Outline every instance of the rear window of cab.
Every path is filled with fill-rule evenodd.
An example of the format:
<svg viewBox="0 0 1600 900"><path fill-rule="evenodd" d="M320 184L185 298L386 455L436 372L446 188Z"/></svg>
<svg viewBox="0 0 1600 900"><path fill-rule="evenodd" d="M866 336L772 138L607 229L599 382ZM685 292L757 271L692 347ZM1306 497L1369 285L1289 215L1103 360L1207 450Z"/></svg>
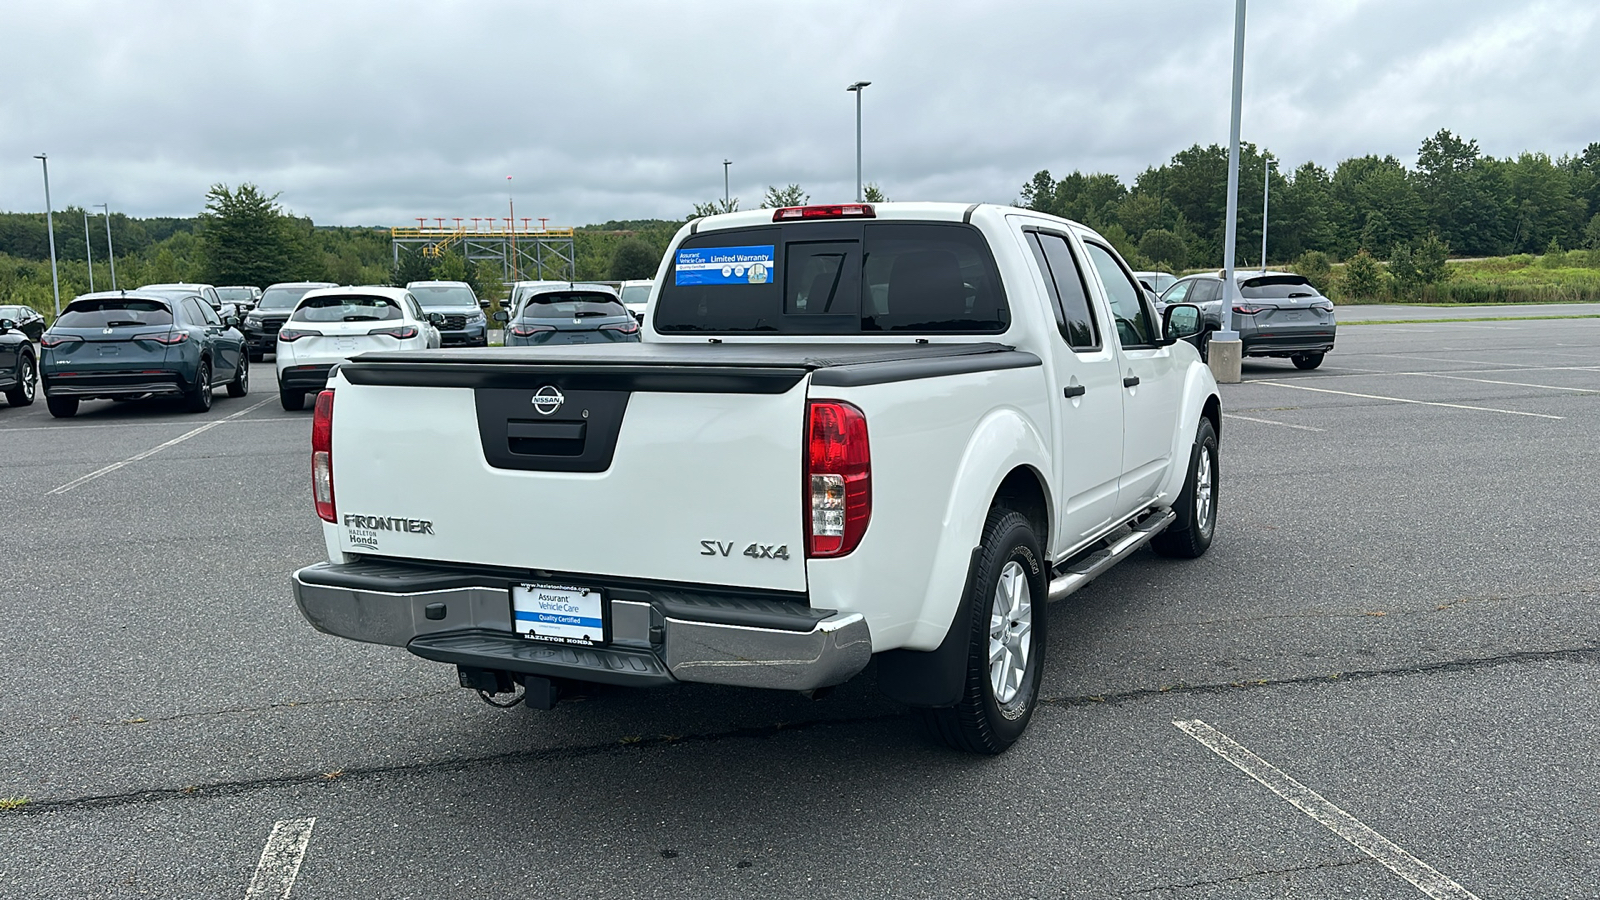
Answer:
<svg viewBox="0 0 1600 900"><path fill-rule="evenodd" d="M1006 330L1011 318L994 260L983 235L973 226L956 223L844 222L801 222L692 235L675 249L656 301L653 324L659 333L718 333L839 334L924 333L993 334Z"/></svg>

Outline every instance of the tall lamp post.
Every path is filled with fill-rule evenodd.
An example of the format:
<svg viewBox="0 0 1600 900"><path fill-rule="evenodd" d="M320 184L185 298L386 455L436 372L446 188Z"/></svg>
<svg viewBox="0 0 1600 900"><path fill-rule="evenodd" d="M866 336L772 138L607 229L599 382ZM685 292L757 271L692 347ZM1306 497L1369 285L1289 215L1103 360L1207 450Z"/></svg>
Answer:
<svg viewBox="0 0 1600 900"><path fill-rule="evenodd" d="M725 158L723 162L724 167L725 185L725 193L724 212L730 211L731 201L731 194L729 184L729 168L731 165L731 160Z"/></svg>
<svg viewBox="0 0 1600 900"><path fill-rule="evenodd" d="M847 91L856 94L856 127L857 189L856 200L861 203L864 199L864 192L862 172L862 94L865 87L869 86L872 82L864 81L857 81L847 87Z"/></svg>
<svg viewBox="0 0 1600 900"><path fill-rule="evenodd" d="M1240 139L1246 0L1236 0L1230 139L1224 248L1224 269L1222 303L1222 329L1213 334L1208 344L1208 362L1217 380L1223 383L1238 383L1241 379L1242 345L1233 325L1232 309L1239 296L1235 273L1235 249L1237 233Z"/></svg>
<svg viewBox="0 0 1600 900"><path fill-rule="evenodd" d="M1270 196L1270 175L1273 162L1270 158L1263 154L1265 172L1264 179L1263 197L1262 244L1260 261L1261 273L1265 274L1267 270L1267 242L1268 212Z"/></svg>
<svg viewBox="0 0 1600 900"><path fill-rule="evenodd" d="M108 258L113 291L117 290L114 256L108 204L103 203L98 205L104 211L108 248Z"/></svg>
<svg viewBox="0 0 1600 900"><path fill-rule="evenodd" d="M86 257L89 279L89 289L90 293L94 293L94 277L92 259L92 250L90 242L90 237L89 222L87 214L87 208L82 209L85 233L86 247Z"/></svg>
<svg viewBox="0 0 1600 900"><path fill-rule="evenodd" d="M60 294L56 252L53 228L53 216L50 197L48 173L47 153L40 153L33 157L41 161L43 168L44 181L47 209L47 227L52 268L52 278L55 308L55 312L58 318L60 313Z"/></svg>

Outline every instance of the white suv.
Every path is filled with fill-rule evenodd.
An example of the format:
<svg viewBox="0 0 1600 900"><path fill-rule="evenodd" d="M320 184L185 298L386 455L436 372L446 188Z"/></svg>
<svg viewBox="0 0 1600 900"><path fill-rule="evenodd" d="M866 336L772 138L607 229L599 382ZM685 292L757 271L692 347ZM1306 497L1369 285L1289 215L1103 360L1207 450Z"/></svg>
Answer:
<svg viewBox="0 0 1600 900"><path fill-rule="evenodd" d="M441 340L438 328L440 313L425 314L409 290L391 287L363 286L311 290L304 295L277 336L276 367L281 403L285 410L303 410L306 394L324 389L332 366L366 351L439 348Z"/></svg>

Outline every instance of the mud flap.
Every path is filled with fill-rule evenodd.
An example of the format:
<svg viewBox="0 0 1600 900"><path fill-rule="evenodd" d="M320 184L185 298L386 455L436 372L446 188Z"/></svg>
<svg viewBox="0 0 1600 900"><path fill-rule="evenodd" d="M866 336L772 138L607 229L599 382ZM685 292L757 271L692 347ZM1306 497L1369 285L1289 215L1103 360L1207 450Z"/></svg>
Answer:
<svg viewBox="0 0 1600 900"><path fill-rule="evenodd" d="M886 651L876 655L879 690L892 699L916 707L945 707L955 705L960 699L965 681L969 634L966 617L971 599L972 581L982 550L981 546L974 548L969 561L968 574L960 603L940 647L930 652L900 649Z"/></svg>

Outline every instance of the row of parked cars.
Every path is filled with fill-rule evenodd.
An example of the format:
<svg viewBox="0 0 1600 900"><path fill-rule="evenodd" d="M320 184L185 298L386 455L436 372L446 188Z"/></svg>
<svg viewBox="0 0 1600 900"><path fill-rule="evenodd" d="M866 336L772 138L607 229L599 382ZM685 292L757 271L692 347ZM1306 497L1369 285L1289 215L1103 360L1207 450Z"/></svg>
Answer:
<svg viewBox="0 0 1600 900"><path fill-rule="evenodd" d="M334 364L366 351L488 345L491 318L488 301L480 301L466 282L418 281L401 288L384 286L342 286L326 282L280 283L262 290L193 284L152 284L129 291L96 292L75 298L47 330L42 316L27 307L0 308L0 389L13 405L31 405L40 386L53 416L73 417L84 400L177 397L192 411L206 411L218 386L237 398L249 392L249 366L274 353L281 404L287 410L303 409L306 397L322 389ZM493 312L509 346L637 340L651 281L603 283L528 281L515 283L507 307Z"/></svg>

